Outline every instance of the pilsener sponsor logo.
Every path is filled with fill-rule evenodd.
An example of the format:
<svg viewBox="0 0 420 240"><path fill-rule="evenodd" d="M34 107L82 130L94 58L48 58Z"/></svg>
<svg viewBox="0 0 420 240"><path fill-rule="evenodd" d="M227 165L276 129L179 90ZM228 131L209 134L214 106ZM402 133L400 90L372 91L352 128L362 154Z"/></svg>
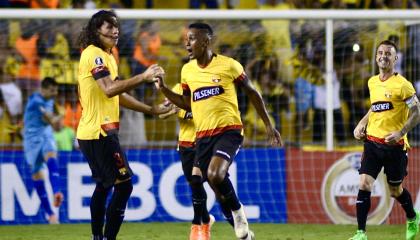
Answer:
<svg viewBox="0 0 420 240"><path fill-rule="evenodd" d="M213 86L211 87L206 87L200 88L194 91L193 96L193 101L197 101L209 98L210 97L219 95L224 93L224 89L220 86Z"/></svg>
<svg viewBox="0 0 420 240"><path fill-rule="evenodd" d="M389 110L393 109L393 106L391 102L377 102L372 104L371 109L374 112L380 112Z"/></svg>

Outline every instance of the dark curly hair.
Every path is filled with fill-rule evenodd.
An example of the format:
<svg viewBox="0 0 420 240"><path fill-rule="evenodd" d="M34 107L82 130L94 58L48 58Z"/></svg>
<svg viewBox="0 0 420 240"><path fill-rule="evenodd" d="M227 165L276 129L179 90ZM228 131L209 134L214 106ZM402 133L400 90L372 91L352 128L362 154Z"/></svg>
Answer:
<svg viewBox="0 0 420 240"><path fill-rule="evenodd" d="M105 21L109 23L115 27L120 28L118 18L115 12L111 10L100 10L91 17L91 18L80 34L78 40L78 45L83 49L92 44L104 50L106 49L101 42L99 36L98 31Z"/></svg>

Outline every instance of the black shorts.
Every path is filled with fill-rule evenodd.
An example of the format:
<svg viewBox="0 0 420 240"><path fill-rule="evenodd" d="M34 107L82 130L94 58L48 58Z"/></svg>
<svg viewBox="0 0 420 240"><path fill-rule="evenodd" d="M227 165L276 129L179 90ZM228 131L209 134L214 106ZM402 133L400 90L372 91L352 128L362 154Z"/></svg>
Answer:
<svg viewBox="0 0 420 240"><path fill-rule="evenodd" d="M359 174L366 174L371 176L376 179L383 166L385 175L386 174L388 183L393 186L397 186L401 184L404 178L407 174L407 166L408 162L407 153L403 148L403 146L391 146L377 143L367 140L364 144L364 150L362 158L361 166L359 170Z"/></svg>
<svg viewBox="0 0 420 240"><path fill-rule="evenodd" d="M207 176L207 170L209 166L210 161L213 156L218 156L226 160L231 164L239 150L243 141L243 137L240 131L236 130L230 130L214 136L197 139L196 144L196 155L194 161L194 166L201 168L202 173L205 180Z"/></svg>
<svg viewBox="0 0 420 240"><path fill-rule="evenodd" d="M182 147L180 146L178 151L179 153L182 164L182 168L184 173L184 175L187 181L189 182L191 181L192 171L194 165L195 151L195 147Z"/></svg>
<svg viewBox="0 0 420 240"><path fill-rule="evenodd" d="M113 134L105 137L101 137L96 140L82 140L78 139L79 145L82 152L86 159L88 160L89 166L92 172L92 177L97 183L101 183L106 188L113 186L117 179L123 181L129 179L132 175L132 171L129 166L128 162L125 155L120 146L118 136L119 135Z"/></svg>

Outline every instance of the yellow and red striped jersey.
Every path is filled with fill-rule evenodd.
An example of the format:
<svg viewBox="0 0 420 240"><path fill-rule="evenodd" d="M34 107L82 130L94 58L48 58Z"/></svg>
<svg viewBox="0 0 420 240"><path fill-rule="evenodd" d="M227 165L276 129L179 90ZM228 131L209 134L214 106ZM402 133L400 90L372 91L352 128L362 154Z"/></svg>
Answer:
<svg viewBox="0 0 420 240"><path fill-rule="evenodd" d="M221 55L214 55L210 63L204 67L200 67L196 60L192 60L183 66L181 74L181 82L183 90L183 94L191 97L191 108L195 125L197 138L213 136L228 130L235 129L242 129L242 124L238 108L237 95L235 87L235 82L244 80L245 74L244 70L241 64L234 59Z"/></svg>
<svg viewBox="0 0 420 240"><path fill-rule="evenodd" d="M384 142L385 137L392 132L401 130L405 124L408 118L409 109L405 101L409 99L415 94L415 90L412 84L402 76L397 73L385 81L381 81L378 75L374 76L369 79L368 84L370 94L371 108L367 129L368 139L378 142ZM400 144L405 144L406 147L409 147L407 137L406 135L401 139Z"/></svg>
<svg viewBox="0 0 420 240"><path fill-rule="evenodd" d="M82 108L82 114L77 131L77 139L87 140L98 139L101 133L104 137L108 133L118 131L119 125L119 96L108 98L95 80L109 75L114 80L118 80L118 68L114 56L93 45L89 45L82 53L80 58L78 82L80 103Z"/></svg>

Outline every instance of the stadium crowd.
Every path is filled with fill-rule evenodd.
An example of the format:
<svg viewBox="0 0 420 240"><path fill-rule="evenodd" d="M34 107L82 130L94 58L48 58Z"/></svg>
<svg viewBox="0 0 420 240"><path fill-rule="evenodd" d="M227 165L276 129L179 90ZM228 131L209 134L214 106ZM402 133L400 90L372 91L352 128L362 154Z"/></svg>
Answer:
<svg viewBox="0 0 420 240"><path fill-rule="evenodd" d="M235 58L242 64L267 103L271 119L287 143L300 146L304 142L324 143L325 122L325 26L323 21L255 20L239 21L209 21L218 34L213 46L221 54ZM78 101L77 86L78 64L81 52L77 44L77 36L85 21L79 20L0 20L0 45L0 127L7 130L0 133L0 145L21 147L22 111L29 95L40 87L41 78L54 77L59 84L59 94L56 101L59 105L60 113L64 116L61 129L55 133L60 150L72 150L74 146L74 133L81 115L81 108ZM396 69L414 83L420 93L417 66L418 57L413 50L419 40L418 25L407 26L401 21L374 21L336 22L334 26L334 134L338 145L347 145L351 143L353 128L369 107L367 83L368 77L377 71L374 64L376 44L383 39L390 39L399 46L399 64ZM150 21L125 19L120 21L124 31L113 53L119 63L120 79L140 73L154 63L158 63L165 68L168 84L172 86L179 82L181 66L187 61L184 43L187 21ZM280 10L297 9L399 9L419 8L420 1L408 0L327 0L311 1L301 0L267 1L213 0L200 1L194 0L173 1L133 0L119 0L97 1L93 0L41 1L10 0L0 2L0 6L6 8L152 8L203 8ZM130 147L140 147L148 142L176 141L176 119L165 121L144 114L121 110L121 133L122 145ZM251 145L265 139L264 123L258 119L245 94L238 90L238 96L241 114L245 127L245 143ZM151 83L133 90L135 97L148 104L158 103L163 100ZM420 132L418 128L410 137L419 142Z"/></svg>

